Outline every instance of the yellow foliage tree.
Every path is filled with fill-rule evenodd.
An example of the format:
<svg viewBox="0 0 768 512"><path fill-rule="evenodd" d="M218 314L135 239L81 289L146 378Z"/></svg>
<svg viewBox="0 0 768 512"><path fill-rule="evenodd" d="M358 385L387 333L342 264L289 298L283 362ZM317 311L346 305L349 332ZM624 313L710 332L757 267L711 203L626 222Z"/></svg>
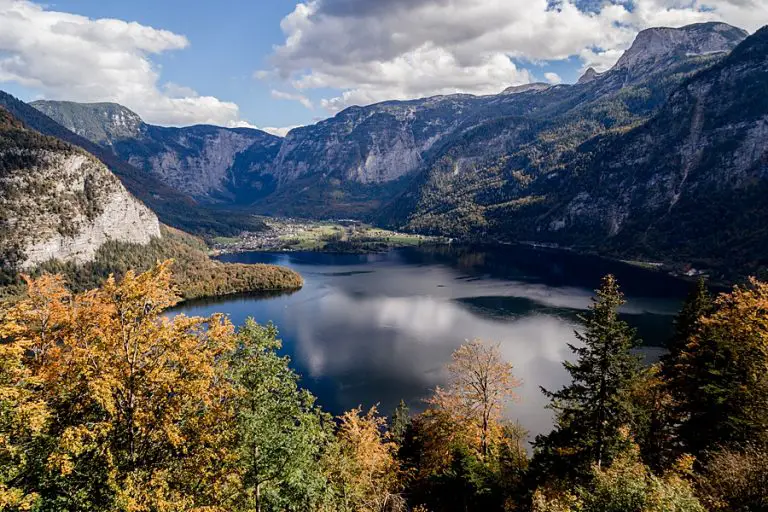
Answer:
<svg viewBox="0 0 768 512"><path fill-rule="evenodd" d="M359 407L341 415L335 442L326 453L325 462L325 470L333 495L327 506L327 510L341 511L368 512L394 511L404 507L404 502L399 495L401 480L396 455L397 446L389 437L385 430L386 419L378 415L376 407L372 407L365 415Z"/></svg>
<svg viewBox="0 0 768 512"><path fill-rule="evenodd" d="M512 373L513 366L504 360L498 345L490 345L476 339L463 345L456 350L448 367L450 378L446 388L437 388L433 397L428 400L431 409L425 417L441 423L448 421L454 428L444 426L437 429L450 433L451 437L467 441L476 448L481 457L486 458L492 446L500 437L502 430L500 421L504 407L509 401L519 399L513 390L522 384Z"/></svg>
<svg viewBox="0 0 768 512"><path fill-rule="evenodd" d="M139 276L129 271L119 283L111 277L101 288L76 295L69 294L60 278L45 276L35 280L28 279L28 297L8 308L1 323L0 337L11 341L2 348L13 355L29 354L25 367L30 374L13 377L34 379L37 387L35 404L45 402L50 412L47 430L53 444L47 459L48 476L38 483L66 509L116 509L134 512L191 510L204 504L210 508L225 501L229 478L227 474L232 418L229 402L231 388L225 380L224 355L234 348L234 327L220 315L207 319L178 316L171 320L162 316L163 311L177 303L178 298L171 286L170 262L166 262Z"/></svg>

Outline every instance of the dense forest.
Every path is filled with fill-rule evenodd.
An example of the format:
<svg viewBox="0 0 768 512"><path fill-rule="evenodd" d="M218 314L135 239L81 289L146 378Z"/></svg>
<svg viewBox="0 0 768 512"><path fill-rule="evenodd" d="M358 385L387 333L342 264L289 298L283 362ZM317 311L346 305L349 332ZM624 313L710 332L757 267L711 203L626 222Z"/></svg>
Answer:
<svg viewBox="0 0 768 512"><path fill-rule="evenodd" d="M11 511L437 511L768 511L768 284L756 280L713 298L703 282L694 289L679 315L662 361L645 368L633 350L640 342L616 313L624 301L616 279L606 275L581 323L571 360L563 363L573 379L563 389L545 390L557 419L551 433L536 437L529 454L527 434L509 417L520 385L512 361L504 361L497 344L474 339L457 349L447 370L450 378L427 399L425 412L412 416L404 402L388 417L376 409L353 409L334 419L322 411L280 352L277 328L249 321L236 328L221 314L209 318L167 317L163 312L181 300L174 290L173 264L168 260L139 275L130 270L90 291L70 292L60 274L25 278L25 298L0 306L0 509Z"/></svg>
<svg viewBox="0 0 768 512"><path fill-rule="evenodd" d="M83 291L97 287L111 275L121 278L128 270L147 271L160 261L173 259L173 286L183 300L219 296L250 292L300 289L303 285L303 280L299 274L287 268L270 265L248 265L218 262L207 255L208 247L202 239L167 226L161 226L162 238L153 238L147 246L115 241L106 242L99 248L93 261L81 264L52 260L39 266L32 274L38 276L46 273L61 274L73 291ZM24 285L20 274L14 269L0 267L0 298L17 296L23 292Z"/></svg>

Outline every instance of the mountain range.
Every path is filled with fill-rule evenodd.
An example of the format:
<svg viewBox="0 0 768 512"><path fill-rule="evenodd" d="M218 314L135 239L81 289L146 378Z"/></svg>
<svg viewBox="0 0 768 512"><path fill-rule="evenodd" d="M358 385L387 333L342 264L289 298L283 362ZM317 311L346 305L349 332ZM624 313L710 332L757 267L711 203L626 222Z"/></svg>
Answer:
<svg viewBox="0 0 768 512"><path fill-rule="evenodd" d="M768 233L762 232L768 213L762 199L766 187L768 99L768 28L752 34L723 23L703 23L680 28L657 28L643 31L612 69L599 74L591 68L573 85L527 84L490 96L454 95L353 107L315 125L297 128L282 139L254 129L201 126L170 128L145 124L137 114L120 105L43 101L24 104L7 95L0 95L0 103L27 126L86 149L113 170L131 192L155 210L164 222L204 233L260 228L248 218L251 213L320 217L355 217L391 227L468 239L546 242L623 257L685 261L710 267L730 266L752 270L765 264Z"/></svg>

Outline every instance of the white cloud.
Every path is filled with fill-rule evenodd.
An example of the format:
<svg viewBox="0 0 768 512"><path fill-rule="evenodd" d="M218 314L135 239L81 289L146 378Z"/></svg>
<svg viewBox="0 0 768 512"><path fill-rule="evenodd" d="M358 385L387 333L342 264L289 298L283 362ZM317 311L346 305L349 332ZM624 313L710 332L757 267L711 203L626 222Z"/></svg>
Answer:
<svg viewBox="0 0 768 512"><path fill-rule="evenodd" d="M301 126L300 124L295 126L281 127L260 127L261 130L271 134L279 137L283 137L287 136L290 131Z"/></svg>
<svg viewBox="0 0 768 512"><path fill-rule="evenodd" d="M611 66L631 43L639 30L656 26L678 26L708 20L722 20L751 30L768 21L768 3L764 0L617 0L592 3L589 11L581 11L572 0L304 0L280 23L286 39L272 55L273 68L256 72L257 78L278 77L300 90L315 89L341 89L341 94L321 100L321 105L333 112L350 105L457 92L482 93L497 92L508 86L532 81L532 75L512 62L555 60L576 56L601 71Z"/></svg>
<svg viewBox="0 0 768 512"><path fill-rule="evenodd" d="M26 0L0 0L0 82L15 82L33 90L47 99L62 99L87 102L112 101L120 103L139 113L147 122L168 125L213 124L226 126L241 122L238 105L210 96L201 96L190 88L171 83L159 86L160 72L150 59L152 55L186 48L190 43L184 36L132 22L110 19L96 19L50 10Z"/></svg>
<svg viewBox="0 0 768 512"><path fill-rule="evenodd" d="M552 72L548 72L544 74L546 80L547 80L550 84L557 85L563 82L562 78L556 73Z"/></svg>
<svg viewBox="0 0 768 512"><path fill-rule="evenodd" d="M299 102L301 104L306 108L310 110L314 110L314 106L309 98L301 94L285 92L277 90L272 90L271 93L272 98L277 99L293 101Z"/></svg>

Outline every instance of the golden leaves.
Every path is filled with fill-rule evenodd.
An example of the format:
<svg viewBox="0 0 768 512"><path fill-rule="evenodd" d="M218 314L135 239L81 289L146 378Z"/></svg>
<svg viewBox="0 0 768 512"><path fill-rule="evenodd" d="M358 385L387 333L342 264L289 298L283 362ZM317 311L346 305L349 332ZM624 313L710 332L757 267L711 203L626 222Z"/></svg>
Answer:
<svg viewBox="0 0 768 512"><path fill-rule="evenodd" d="M16 404L17 418L25 418L30 430L43 430L47 424L57 433L54 449L47 457L47 469L63 476L93 474L95 480L107 478L105 485L124 497L143 493L143 501L126 508L136 510L178 510L178 503L200 499L191 489L212 472L223 470L212 465L211 449L217 446L232 413L226 405L230 390L225 380L225 354L234 348L234 327L220 314L208 319L179 316L171 320L160 315L180 300L171 285L170 260L142 274L127 273L121 281L110 278L101 288L75 295L68 293L60 276L27 277L28 297L8 307L0 317L0 337L13 341L0 345L0 402ZM34 392L23 396L24 383L34 383ZM169 492L144 493L150 489L165 489Z"/></svg>

